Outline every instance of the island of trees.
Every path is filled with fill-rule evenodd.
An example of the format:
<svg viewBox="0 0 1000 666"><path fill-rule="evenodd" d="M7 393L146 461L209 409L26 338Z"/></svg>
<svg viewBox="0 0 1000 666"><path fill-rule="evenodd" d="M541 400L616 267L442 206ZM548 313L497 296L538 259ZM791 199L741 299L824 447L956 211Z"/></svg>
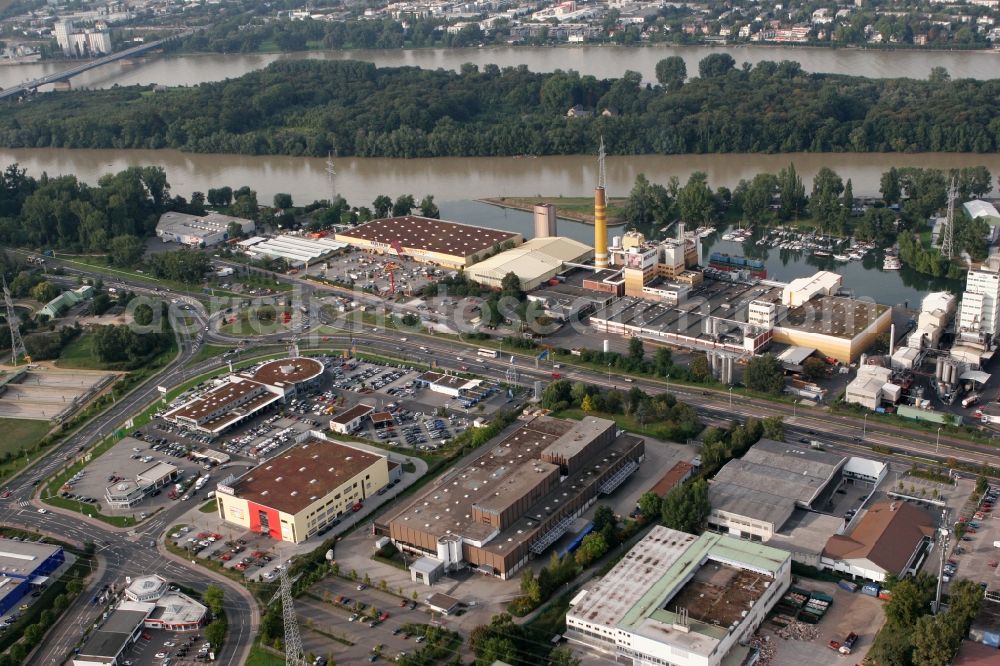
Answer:
<svg viewBox="0 0 1000 666"><path fill-rule="evenodd" d="M353 61L282 61L235 79L156 92L147 87L45 93L27 102L0 106L0 144L7 147L172 148L195 152L324 156L333 149L340 155L395 157L542 155L592 153L601 135L613 154L668 154L742 152L927 151L990 152L1000 149L1000 80L951 80L940 70L931 80L876 79L804 72L799 64L787 61L738 66L730 55L718 52L701 60L696 77L688 79L684 62L676 55L659 63L656 84L643 82L639 73L627 71L618 79L599 79L572 71L533 73L525 67L466 66L459 72L413 68L376 68L373 64Z"/></svg>

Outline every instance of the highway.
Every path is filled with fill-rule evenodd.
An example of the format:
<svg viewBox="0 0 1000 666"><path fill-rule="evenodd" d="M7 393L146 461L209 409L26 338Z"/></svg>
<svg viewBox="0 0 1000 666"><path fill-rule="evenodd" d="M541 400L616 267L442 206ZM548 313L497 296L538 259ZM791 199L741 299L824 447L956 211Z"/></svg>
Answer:
<svg viewBox="0 0 1000 666"><path fill-rule="evenodd" d="M50 508L49 514L38 514L41 505L31 481L52 476L79 447L90 447L159 397L158 385L175 386L208 371L225 367L220 357L193 364L192 359L205 342L230 346L246 341L251 347L291 339L294 334L284 333L248 338L222 334L217 329L222 312L209 313L193 293L162 295L155 282L128 277L130 289L145 297L179 299L171 308L173 318L188 317L194 321L187 331L178 330L178 356L169 364L10 482L9 523L82 543L91 541L98 545L98 567L88 587L28 663L35 664L59 664L77 642L84 627L91 625L102 608L90 604L92 591L110 583L121 583L125 576L155 571L198 590L214 582L225 587L230 632L217 663L230 666L244 663L260 621L260 610L248 591L228 579L166 553L162 545L163 534L188 507L179 504L155 515L133 530L115 528L73 512ZM731 394L715 389L706 389L641 378L630 379L565 364L558 372L566 379L627 390L635 386L652 395L669 391L694 407L706 423L723 424L750 417L783 416L790 439L813 438L837 448L856 451L881 460L894 458L871 452L874 444L916 456L933 459L952 458L978 464L1000 465L1000 458L994 448L943 435L938 448L934 435L876 422L866 424L859 418ZM319 307L312 307L313 326L345 327L342 333L324 337L323 348L342 348L351 345L373 352L458 370L464 364L478 374L502 381L509 366L510 351L498 359L477 358L474 344L453 339L335 320ZM551 381L553 369L547 361L537 365L533 354L513 353L522 385ZM344 292L324 285L292 278L309 303L314 298ZM380 306L388 305L370 294L356 294L357 299ZM68 272L90 273L76 265L65 264ZM179 309L185 302L191 309ZM113 282L102 275L107 285Z"/></svg>

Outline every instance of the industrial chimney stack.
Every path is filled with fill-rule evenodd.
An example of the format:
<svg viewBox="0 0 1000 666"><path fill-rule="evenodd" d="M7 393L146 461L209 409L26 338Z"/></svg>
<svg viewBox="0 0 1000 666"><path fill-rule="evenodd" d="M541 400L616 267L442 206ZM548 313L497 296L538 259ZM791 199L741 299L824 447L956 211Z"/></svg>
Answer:
<svg viewBox="0 0 1000 666"><path fill-rule="evenodd" d="M606 196L605 150L602 136L599 154L599 175L598 184L595 190L594 217L594 242L595 260L594 264L597 269L605 269L609 266L607 242Z"/></svg>

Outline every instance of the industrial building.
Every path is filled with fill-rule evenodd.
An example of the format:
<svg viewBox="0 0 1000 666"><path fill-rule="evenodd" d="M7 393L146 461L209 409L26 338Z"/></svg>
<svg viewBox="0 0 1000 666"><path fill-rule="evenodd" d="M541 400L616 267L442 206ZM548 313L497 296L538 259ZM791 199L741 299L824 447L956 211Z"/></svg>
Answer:
<svg viewBox="0 0 1000 666"><path fill-rule="evenodd" d="M967 275L966 284L956 318L957 330L956 342L951 354L972 365L978 366L980 359L986 356L991 349L994 338L1000 333L1000 255L994 255L981 265L970 268Z"/></svg>
<svg viewBox="0 0 1000 666"><path fill-rule="evenodd" d="M55 319L71 308L80 303L93 297L94 293L94 288L90 285L84 285L75 289L64 291L44 305L38 312L39 315L46 315L51 319Z"/></svg>
<svg viewBox="0 0 1000 666"><path fill-rule="evenodd" d="M942 336L956 311L956 297L948 292L934 292L925 296L921 304L921 309L917 319L917 326L909 335L907 339L907 346L914 349L933 348L938 347Z"/></svg>
<svg viewBox="0 0 1000 666"><path fill-rule="evenodd" d="M875 342L877 337L890 329L892 314L890 306L842 297L820 295L800 306L789 308L783 319L777 322L773 329L773 341L790 345L815 348L822 354L846 364L852 363Z"/></svg>
<svg viewBox="0 0 1000 666"><path fill-rule="evenodd" d="M158 462L149 468L137 474L134 481L127 480L119 482L107 487L105 491L105 499L109 507L116 509L127 509L139 503L149 494L174 482L178 477L178 467L165 462Z"/></svg>
<svg viewBox="0 0 1000 666"><path fill-rule="evenodd" d="M296 395L298 391L314 385L324 370L323 364L317 360L303 357L294 357L269 361L249 370L231 374L218 381L217 385L200 396L171 409L163 415L164 419L210 435L216 436L233 426L254 417L273 405Z"/></svg>
<svg viewBox="0 0 1000 666"><path fill-rule="evenodd" d="M216 493L219 516L227 522L280 541L301 543L356 507L390 482L387 456L328 439L316 432L304 434L295 446L255 467L238 478L230 477L217 484Z"/></svg>
<svg viewBox="0 0 1000 666"><path fill-rule="evenodd" d="M214 213L199 216L172 211L161 215L156 226L156 235L164 242L174 242L192 247L210 247L229 240L229 224L234 223L239 225L243 233L252 233L256 227L252 220Z"/></svg>
<svg viewBox="0 0 1000 666"><path fill-rule="evenodd" d="M894 403L898 402L901 396L902 387L896 384L891 383L892 375L892 370L875 365L860 365L856 377L847 386L844 398L845 402L861 405L871 410L875 410L885 402Z"/></svg>
<svg viewBox="0 0 1000 666"><path fill-rule="evenodd" d="M409 215L375 220L336 234L336 240L346 243L358 249L375 253L405 256L418 261L454 269L461 270L473 264L486 253L502 250L505 245L516 246L523 242L523 236L518 233L472 226L454 222Z"/></svg>
<svg viewBox="0 0 1000 666"><path fill-rule="evenodd" d="M694 472L694 465L684 461L678 461L648 490L663 499L675 488L691 477Z"/></svg>
<svg viewBox="0 0 1000 666"><path fill-rule="evenodd" d="M107 23L103 21L96 21L92 27L82 28L75 26L73 22L68 20L62 20L55 23L52 33L56 37L57 44L65 56L73 58L94 57L105 55L112 53L113 47Z"/></svg>
<svg viewBox="0 0 1000 666"><path fill-rule="evenodd" d="M61 546L39 542L21 541L0 537L0 616L16 608L23 598L32 592L35 586L48 582L47 577L59 568L65 560L65 554Z"/></svg>
<svg viewBox="0 0 1000 666"><path fill-rule="evenodd" d="M458 397L465 391L479 385L482 381L465 378L455 375L433 371L428 371L419 376L415 381L418 386L426 387L432 391L453 397Z"/></svg>
<svg viewBox="0 0 1000 666"><path fill-rule="evenodd" d="M500 289L503 278L510 273L514 273L520 280L522 290L531 291L552 279L574 264L581 265L593 258L593 249L580 242L564 237L545 237L532 239L517 247L502 252L466 268L465 273L469 279L489 287Z"/></svg>
<svg viewBox="0 0 1000 666"><path fill-rule="evenodd" d="M533 209L534 234L533 238L538 239L557 236L557 211L555 206L551 204L536 204Z"/></svg>
<svg viewBox="0 0 1000 666"><path fill-rule="evenodd" d="M72 660L73 666L117 666L124 663L122 656L138 639L143 629L159 629L175 632L196 631L204 625L208 616L208 609L202 604L173 587L160 575L150 574L133 579L127 578L122 600L97 630L93 632Z"/></svg>
<svg viewBox="0 0 1000 666"><path fill-rule="evenodd" d="M582 320L583 317L609 305L615 297L611 294L601 291L597 291L565 282L557 282L536 290L527 295L527 300L538 304L542 309L542 313L555 321L562 323Z"/></svg>
<svg viewBox="0 0 1000 666"><path fill-rule="evenodd" d="M257 237L239 244L244 247L247 255L254 258L266 257L285 260L289 266L297 268L314 264L329 258L349 247L347 243L334 240L330 238L316 238L288 235L282 235L271 239L264 239ZM251 240L258 240L250 244Z"/></svg>
<svg viewBox="0 0 1000 666"><path fill-rule="evenodd" d="M578 422L540 416L528 419L502 440L483 449L479 456L446 473L404 508L389 517L386 524L376 527L389 536L398 548L419 558L411 568L412 579L430 584L445 570L468 567L508 580L533 557L541 555L567 532L574 521L602 495L612 493L637 469L644 457L644 440L619 432L613 421L588 416Z"/></svg>
<svg viewBox="0 0 1000 666"><path fill-rule="evenodd" d="M822 552L821 563L823 567L858 578L882 583L890 575L902 578L909 574L915 574L922 564L934 535L934 520L928 512L908 502L895 501L874 503L854 524L849 534L838 534L831 536Z"/></svg>
<svg viewBox="0 0 1000 666"><path fill-rule="evenodd" d="M608 574L587 584L571 601L564 636L573 643L607 654L610 660L641 664L660 664L674 666L712 666L751 663L756 653L748 641L791 584L791 557L786 551L707 532L699 537L656 525Z"/></svg>
<svg viewBox="0 0 1000 666"><path fill-rule="evenodd" d="M686 300L689 292L703 281L703 274L698 268L700 249L700 237L695 234L686 234L681 222L677 238L648 243L640 232L631 231L614 240L611 250L610 265L620 270L624 295L667 304L675 306ZM606 283L610 278L605 278L601 283Z"/></svg>
<svg viewBox="0 0 1000 666"><path fill-rule="evenodd" d="M739 537L766 542L785 524L796 508L819 509L835 491L842 477L842 471L848 460L846 456L762 438L743 457L729 461L710 482L709 497L712 507L708 520L710 528Z"/></svg>

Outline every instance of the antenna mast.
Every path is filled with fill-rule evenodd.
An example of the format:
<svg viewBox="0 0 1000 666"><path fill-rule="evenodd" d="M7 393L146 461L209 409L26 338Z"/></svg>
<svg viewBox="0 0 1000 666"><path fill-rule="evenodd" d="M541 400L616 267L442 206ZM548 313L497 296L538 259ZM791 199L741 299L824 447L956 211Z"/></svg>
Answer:
<svg viewBox="0 0 1000 666"><path fill-rule="evenodd" d="M31 363L31 359L26 350L19 329L19 322L17 316L6 281L5 276L2 276L2 286L7 318L11 336L12 356L12 365L17 366L19 356L23 355L27 363Z"/></svg>

